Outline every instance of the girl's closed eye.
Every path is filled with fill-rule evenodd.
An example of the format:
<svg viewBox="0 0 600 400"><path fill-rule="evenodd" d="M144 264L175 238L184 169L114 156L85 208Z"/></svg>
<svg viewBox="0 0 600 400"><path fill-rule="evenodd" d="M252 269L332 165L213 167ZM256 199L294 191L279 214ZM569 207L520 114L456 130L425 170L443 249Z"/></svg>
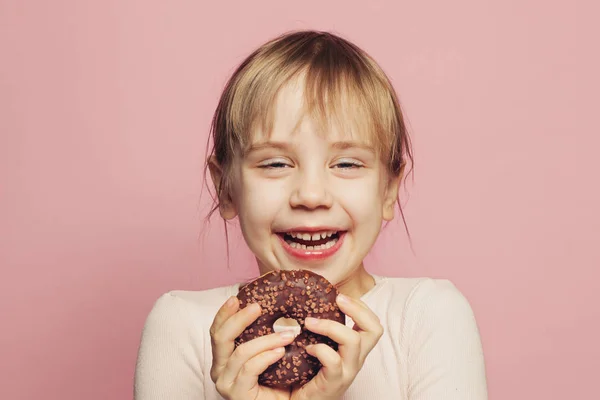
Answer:
<svg viewBox="0 0 600 400"><path fill-rule="evenodd" d="M259 168L266 169L280 169L287 168L291 167L290 163L284 160L268 160L258 165Z"/></svg>
<svg viewBox="0 0 600 400"><path fill-rule="evenodd" d="M364 164L356 160L352 160L342 159L344 160L340 160L332 167L344 170L354 169L358 169L364 167Z"/></svg>
<svg viewBox="0 0 600 400"><path fill-rule="evenodd" d="M289 162L281 160L269 160L257 166L262 169L276 169L291 168L292 166ZM334 168L345 170L363 168L364 164L358 161L354 160L341 160L334 164L333 167Z"/></svg>

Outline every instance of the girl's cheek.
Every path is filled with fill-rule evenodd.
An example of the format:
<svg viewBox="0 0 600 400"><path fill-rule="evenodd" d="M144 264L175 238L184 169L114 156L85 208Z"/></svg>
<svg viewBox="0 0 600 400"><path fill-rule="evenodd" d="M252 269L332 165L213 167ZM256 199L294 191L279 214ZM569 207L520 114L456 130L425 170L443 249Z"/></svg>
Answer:
<svg viewBox="0 0 600 400"><path fill-rule="evenodd" d="M381 197L380 194L379 184L376 180L369 177L364 179L344 180L333 181L329 186L330 190L335 197L341 201L352 203L358 205L356 206L372 205L374 201Z"/></svg>
<svg viewBox="0 0 600 400"><path fill-rule="evenodd" d="M274 213L285 205L286 197L285 188L282 188L281 185L260 183L253 186L251 185L246 185L246 189L243 194L244 199L243 204L246 212L259 219L268 219L270 215Z"/></svg>

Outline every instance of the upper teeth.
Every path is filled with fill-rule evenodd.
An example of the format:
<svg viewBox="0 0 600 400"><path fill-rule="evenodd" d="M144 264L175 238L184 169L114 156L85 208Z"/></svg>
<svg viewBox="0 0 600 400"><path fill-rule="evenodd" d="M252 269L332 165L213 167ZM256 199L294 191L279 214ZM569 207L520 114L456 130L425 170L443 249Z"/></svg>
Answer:
<svg viewBox="0 0 600 400"><path fill-rule="evenodd" d="M288 233L291 237L307 241L310 240L314 240L312 241L328 238L326 237L330 237L334 234L338 232L336 231L326 231L322 232L309 233L295 232L288 232Z"/></svg>

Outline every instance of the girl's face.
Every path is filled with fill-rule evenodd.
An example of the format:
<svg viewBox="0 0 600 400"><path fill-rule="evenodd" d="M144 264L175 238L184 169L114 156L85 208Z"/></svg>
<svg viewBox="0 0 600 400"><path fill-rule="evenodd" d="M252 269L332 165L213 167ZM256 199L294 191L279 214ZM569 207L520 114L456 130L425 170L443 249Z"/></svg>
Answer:
<svg viewBox="0 0 600 400"><path fill-rule="evenodd" d="M221 215L227 219L238 217L245 241L256 257L261 274L274 269L308 269L325 277L343 292L356 295L372 281L364 269L363 261L379 234L383 220L392 220L400 177L390 178L383 163L372 148L366 135L346 135L336 131L319 134L309 117L300 119L303 99L302 86L298 80L283 88L275 103L273 129L270 136L256 130L250 150L235 164L232 191L232 202L221 206ZM213 162L210 167L214 179L218 179L219 169Z"/></svg>

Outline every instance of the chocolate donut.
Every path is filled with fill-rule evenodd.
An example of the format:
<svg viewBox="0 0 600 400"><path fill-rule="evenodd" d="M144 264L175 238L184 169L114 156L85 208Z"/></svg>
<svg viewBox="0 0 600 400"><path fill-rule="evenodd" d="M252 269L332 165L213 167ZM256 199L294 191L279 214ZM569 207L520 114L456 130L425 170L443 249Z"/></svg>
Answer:
<svg viewBox="0 0 600 400"><path fill-rule="evenodd" d="M284 356L265 370L259 377L259 384L275 388L286 388L305 384L315 376L321 367L319 360L306 352L305 346L310 344L325 343L337 351L339 345L328 337L311 332L304 327L305 317L311 317L333 320L344 324L345 316L336 303L337 289L323 277L310 271L302 270L276 270L268 273L247 284L240 287L238 295L241 309L252 303L258 303L262 309L262 313L235 341L236 347L257 337L273 333L275 321L282 317L295 319L302 330L291 344L286 347Z"/></svg>

